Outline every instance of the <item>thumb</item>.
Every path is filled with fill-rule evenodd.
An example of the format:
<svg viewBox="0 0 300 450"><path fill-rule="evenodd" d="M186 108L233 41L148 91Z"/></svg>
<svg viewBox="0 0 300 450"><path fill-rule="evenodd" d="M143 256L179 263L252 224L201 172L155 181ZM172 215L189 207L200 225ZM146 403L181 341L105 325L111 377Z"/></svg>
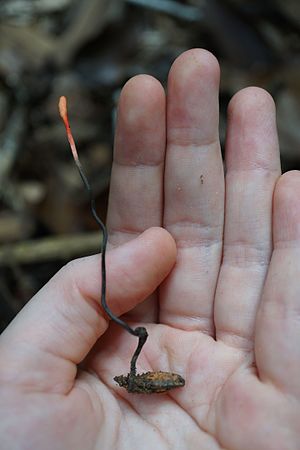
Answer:
<svg viewBox="0 0 300 450"><path fill-rule="evenodd" d="M67 392L73 384L77 369L76 364L83 360L97 340L104 332L109 324L100 304L101 282L101 254L72 261L60 270L35 296L22 310L0 337L0 357L2 362L0 370L0 382L12 382L41 390L51 390L57 392ZM176 257L175 243L170 234L161 228L151 228L132 241L108 252L107 257L107 297L108 305L117 316L128 311L144 300L162 282L174 265Z"/></svg>

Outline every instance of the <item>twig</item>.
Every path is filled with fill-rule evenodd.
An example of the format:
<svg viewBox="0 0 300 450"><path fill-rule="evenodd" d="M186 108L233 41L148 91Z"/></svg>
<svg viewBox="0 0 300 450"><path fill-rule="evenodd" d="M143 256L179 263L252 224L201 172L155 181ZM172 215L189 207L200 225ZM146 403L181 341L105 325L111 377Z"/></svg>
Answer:
<svg viewBox="0 0 300 450"><path fill-rule="evenodd" d="M101 243L101 239L99 236L99 232L92 232L88 233L81 233L70 236L66 235L58 236L36 240L27 241L4 246L0 250L0 266L10 265L13 260L19 264L24 264L40 262L60 259L65 260L72 258L83 253L91 253L98 252L99 246Z"/></svg>
<svg viewBox="0 0 300 450"><path fill-rule="evenodd" d="M2 186L8 176L18 154L18 153L22 147L21 142L25 128L26 120L25 121L26 114L23 105L19 105L13 112L6 127L5 131L1 140L0 167L0 187Z"/></svg>
<svg viewBox="0 0 300 450"><path fill-rule="evenodd" d="M166 13L180 19L190 21L198 21L202 19L203 15L200 10L200 8L181 4L176 2L172 0L125 0L130 4L144 7L165 13Z"/></svg>

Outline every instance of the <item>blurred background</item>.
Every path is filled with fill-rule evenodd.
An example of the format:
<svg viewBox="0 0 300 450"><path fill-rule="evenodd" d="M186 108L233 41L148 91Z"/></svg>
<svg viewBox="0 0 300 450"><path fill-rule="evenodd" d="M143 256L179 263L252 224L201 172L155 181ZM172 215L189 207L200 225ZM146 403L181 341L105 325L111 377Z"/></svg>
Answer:
<svg viewBox="0 0 300 450"><path fill-rule="evenodd" d="M241 88L251 85L261 86L270 91L277 103L279 132L283 170L300 169L300 2L296 0L254 0L247 2L239 0L0 0L0 331L4 328L32 295L63 265L72 258L99 252L102 237L90 213L88 199L71 157L63 126L57 111L57 104L60 94L68 97L71 124L84 167L95 192L99 214L105 220L112 153L116 107L121 88L131 76L145 72L156 77L165 85L170 65L181 52L192 47L203 47L213 52L220 61L222 72L220 99L220 133L223 147L225 137L227 104L233 94Z"/></svg>

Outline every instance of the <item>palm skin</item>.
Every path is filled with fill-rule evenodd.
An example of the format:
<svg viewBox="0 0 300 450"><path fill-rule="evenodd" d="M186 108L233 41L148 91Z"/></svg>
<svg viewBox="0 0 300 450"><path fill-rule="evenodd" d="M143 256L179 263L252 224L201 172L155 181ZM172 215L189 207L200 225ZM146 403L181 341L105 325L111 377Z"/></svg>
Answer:
<svg viewBox="0 0 300 450"><path fill-rule="evenodd" d="M168 100L157 80L147 76L134 77L124 88L120 100L108 218L111 251L108 255L108 302L115 313L120 314L134 326L145 325L150 335L138 361L138 371L163 370L180 373L186 380L186 386L166 394L148 395L129 394L114 383L113 376L128 373L130 359L137 343L136 339L115 325L108 322L99 304L100 282L100 261L98 256L75 261L58 273L23 310L0 338L1 369L0 434L3 449L169 449L292 450L300 448L300 345L299 302L300 176L296 171L281 176L273 101L265 91L255 88L244 89L234 97L229 107L224 179L218 136L218 95L219 69L215 58L207 51L195 49L182 54L172 66L168 83Z"/></svg>

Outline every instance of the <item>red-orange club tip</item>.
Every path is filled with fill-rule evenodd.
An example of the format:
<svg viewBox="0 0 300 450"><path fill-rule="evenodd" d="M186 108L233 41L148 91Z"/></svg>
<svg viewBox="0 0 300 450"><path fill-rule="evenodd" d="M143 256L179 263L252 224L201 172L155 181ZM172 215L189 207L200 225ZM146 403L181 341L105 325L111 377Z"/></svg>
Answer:
<svg viewBox="0 0 300 450"><path fill-rule="evenodd" d="M59 105L58 103L59 112L61 117L65 122L65 120L67 116L67 100L65 96L61 96L59 100Z"/></svg>
<svg viewBox="0 0 300 450"><path fill-rule="evenodd" d="M77 165L79 161L77 150L76 147L71 131L68 119L67 110L67 100L65 96L61 96L58 103L59 113L65 125L66 130L68 139L72 152L75 161Z"/></svg>

